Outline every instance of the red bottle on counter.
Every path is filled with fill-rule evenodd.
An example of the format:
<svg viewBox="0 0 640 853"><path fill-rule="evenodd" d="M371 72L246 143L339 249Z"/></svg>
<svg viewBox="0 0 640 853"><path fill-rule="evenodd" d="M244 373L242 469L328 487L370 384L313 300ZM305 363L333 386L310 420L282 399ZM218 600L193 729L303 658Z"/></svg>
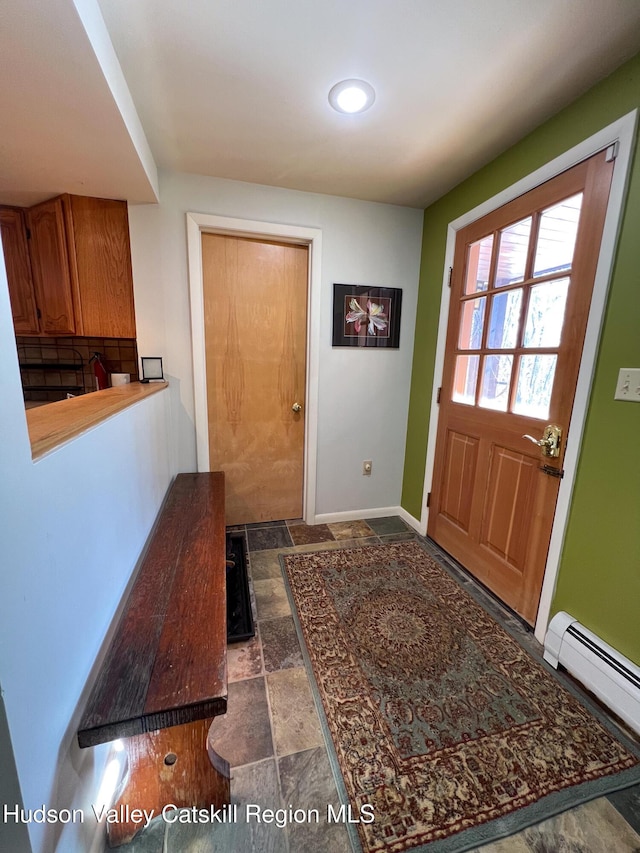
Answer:
<svg viewBox="0 0 640 853"><path fill-rule="evenodd" d="M96 379L97 390L102 390L109 387L108 374L105 366L102 360L102 355L98 352L94 352L88 364L93 364L93 368Z"/></svg>

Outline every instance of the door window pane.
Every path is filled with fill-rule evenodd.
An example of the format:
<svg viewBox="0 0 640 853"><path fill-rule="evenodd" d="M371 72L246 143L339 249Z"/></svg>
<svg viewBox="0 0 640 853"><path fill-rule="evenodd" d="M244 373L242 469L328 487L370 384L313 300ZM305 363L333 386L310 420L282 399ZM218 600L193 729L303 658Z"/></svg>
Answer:
<svg viewBox="0 0 640 853"><path fill-rule="evenodd" d="M547 354L543 355L527 355L521 356L520 360L516 393L516 398L513 411L517 414L543 419L547 419L549 415L549 409L557 358L556 355Z"/></svg>
<svg viewBox="0 0 640 853"><path fill-rule="evenodd" d="M460 327L458 349L478 349L481 347L485 309L486 297L479 297L463 303L462 307Z"/></svg>
<svg viewBox="0 0 640 853"><path fill-rule="evenodd" d="M475 403L475 398L479 361L479 355L462 356L456 356L456 362L453 393L452 392L452 401L472 405Z"/></svg>
<svg viewBox="0 0 640 853"><path fill-rule="evenodd" d="M569 278L564 278L535 285L531 289L523 342L524 347L557 347L560 343L562 329L569 284Z"/></svg>
<svg viewBox="0 0 640 853"><path fill-rule="evenodd" d="M482 376L482 384L479 405L483 407L503 411L508 409L510 381L513 359L513 355L487 355L484 360Z"/></svg>
<svg viewBox="0 0 640 853"><path fill-rule="evenodd" d="M575 245L582 200L582 194L578 194L544 211L541 216L534 265L534 276L546 275L566 270L571 267Z"/></svg>
<svg viewBox="0 0 640 853"><path fill-rule="evenodd" d="M492 299L488 341L488 347L494 349L514 348L516 346L522 299L522 289L518 289L496 294Z"/></svg>
<svg viewBox="0 0 640 853"><path fill-rule="evenodd" d="M492 234L472 244L468 248L467 268L465 284L465 294L487 291L490 273L492 246L493 248L493 234Z"/></svg>
<svg viewBox="0 0 640 853"><path fill-rule="evenodd" d="M532 217L530 217L512 225L500 232L499 252L496 276L496 288L522 281L524 279L532 221Z"/></svg>

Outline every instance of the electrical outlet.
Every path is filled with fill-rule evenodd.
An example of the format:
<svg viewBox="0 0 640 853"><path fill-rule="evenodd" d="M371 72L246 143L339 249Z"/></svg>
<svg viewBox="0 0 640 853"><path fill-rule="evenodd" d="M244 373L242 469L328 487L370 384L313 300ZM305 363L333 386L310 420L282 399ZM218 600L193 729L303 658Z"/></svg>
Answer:
<svg viewBox="0 0 640 853"><path fill-rule="evenodd" d="M640 368L621 368L619 372L614 399L640 402Z"/></svg>
<svg viewBox="0 0 640 853"><path fill-rule="evenodd" d="M363 466L362 471L363 475L368 476L370 476L372 472L372 461L370 460L365 460L367 461L363 461Z"/></svg>

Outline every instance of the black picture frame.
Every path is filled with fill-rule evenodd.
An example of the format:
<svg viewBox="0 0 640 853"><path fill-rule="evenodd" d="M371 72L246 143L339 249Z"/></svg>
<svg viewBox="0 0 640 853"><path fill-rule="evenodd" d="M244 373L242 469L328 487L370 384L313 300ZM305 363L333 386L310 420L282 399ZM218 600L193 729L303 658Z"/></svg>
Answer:
<svg viewBox="0 0 640 853"><path fill-rule="evenodd" d="M402 298L402 289L386 287L333 283L333 324L332 347L356 347L399 348Z"/></svg>
<svg viewBox="0 0 640 853"><path fill-rule="evenodd" d="M141 357L142 374L141 383L147 383L151 381L164 381L162 362L162 357Z"/></svg>

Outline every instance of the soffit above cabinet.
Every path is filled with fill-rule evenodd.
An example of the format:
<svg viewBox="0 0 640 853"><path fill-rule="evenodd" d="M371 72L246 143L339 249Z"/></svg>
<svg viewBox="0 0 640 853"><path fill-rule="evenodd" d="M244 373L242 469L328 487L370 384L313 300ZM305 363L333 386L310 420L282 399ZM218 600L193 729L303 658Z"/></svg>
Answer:
<svg viewBox="0 0 640 853"><path fill-rule="evenodd" d="M0 34L0 114L4 118L0 143L0 204L28 207L64 192L98 197L126 199L133 202L157 202L157 177L153 160L97 5L91 0L77 4L85 16L94 6L96 14L83 24L73 0L11 0L2 3Z"/></svg>

